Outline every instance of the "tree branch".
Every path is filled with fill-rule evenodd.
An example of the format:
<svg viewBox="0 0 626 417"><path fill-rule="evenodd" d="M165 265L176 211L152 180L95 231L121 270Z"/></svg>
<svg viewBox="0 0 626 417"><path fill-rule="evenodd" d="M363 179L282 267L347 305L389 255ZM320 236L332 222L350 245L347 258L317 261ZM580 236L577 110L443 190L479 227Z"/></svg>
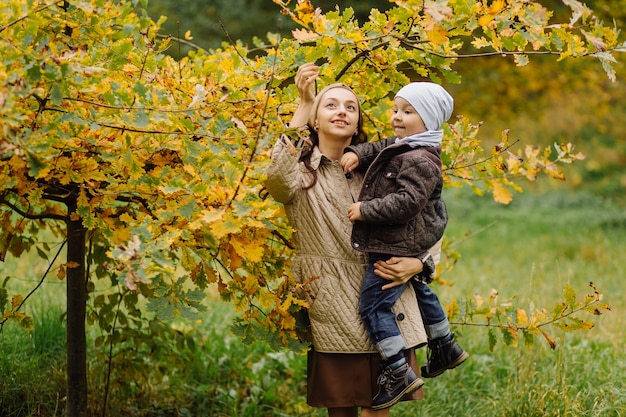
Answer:
<svg viewBox="0 0 626 417"><path fill-rule="evenodd" d="M66 221L68 216L64 216L50 213L46 214L32 214L24 211L14 204L2 198L0 199L0 203L7 206L19 215L27 219L34 220L57 220Z"/></svg>
<svg viewBox="0 0 626 417"><path fill-rule="evenodd" d="M376 45L370 49L363 50L358 53L342 68L335 78L335 81L339 81L340 78L346 73L348 69L362 57L368 57L369 53L381 47L389 45L389 41L385 41Z"/></svg>
<svg viewBox="0 0 626 417"><path fill-rule="evenodd" d="M31 15L27 14L19 18L2 26L0 26L0 33L5 30L14 25L26 19ZM38 13L57 4L62 2L62 0L56 0L51 3L43 6L33 11L34 14Z"/></svg>
<svg viewBox="0 0 626 417"><path fill-rule="evenodd" d="M193 43L179 37L175 37L170 35L163 35L156 33L156 37L163 39L167 39L169 38L179 43L180 44L186 45L197 50L202 51L206 53L208 53L208 51L201 47Z"/></svg>
<svg viewBox="0 0 626 417"><path fill-rule="evenodd" d="M447 167L444 171L448 171L458 169L466 169L468 168L477 166L487 162L488 161L494 157L494 155L485 158L481 160L470 163L464 166L453 166ZM506 151L511 148L520 141L517 139L500 150L499 149L498 154L503 153L501 152Z"/></svg>
<svg viewBox="0 0 626 417"><path fill-rule="evenodd" d="M584 310L589 307L600 302L600 300L597 296L593 300L570 311L565 314L561 314L559 317L542 322L532 326L538 329L545 326L553 324ZM490 322L484 323L469 322L465 320L461 322L455 322L451 321L450 324L455 325L494 328L506 329L513 325L518 330L527 330L531 328L531 326L519 326L512 323L511 324L495 323Z"/></svg>
<svg viewBox="0 0 626 417"><path fill-rule="evenodd" d="M65 239L60 246L57 252L48 266L38 283L22 300L16 308L11 311L16 312L20 310L30 296L35 293L35 292L43 283L46 277L59 256L63 248L67 242ZM4 325L8 319L6 316L0 323L0 333L2 330Z"/></svg>
<svg viewBox="0 0 626 417"><path fill-rule="evenodd" d="M295 249L295 246L294 246L290 243L288 239L279 232L275 230L273 230L272 229L271 234L281 240L284 245L290 249Z"/></svg>

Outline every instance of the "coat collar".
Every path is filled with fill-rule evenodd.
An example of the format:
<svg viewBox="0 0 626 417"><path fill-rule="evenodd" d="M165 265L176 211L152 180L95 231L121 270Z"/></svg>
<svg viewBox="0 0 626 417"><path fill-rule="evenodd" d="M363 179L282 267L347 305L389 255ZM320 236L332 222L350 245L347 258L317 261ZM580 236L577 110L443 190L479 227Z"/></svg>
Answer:
<svg viewBox="0 0 626 417"><path fill-rule="evenodd" d="M332 161L321 152L317 146L316 145L313 149L310 160L310 165L313 170L317 170L322 162L327 163L331 163Z"/></svg>

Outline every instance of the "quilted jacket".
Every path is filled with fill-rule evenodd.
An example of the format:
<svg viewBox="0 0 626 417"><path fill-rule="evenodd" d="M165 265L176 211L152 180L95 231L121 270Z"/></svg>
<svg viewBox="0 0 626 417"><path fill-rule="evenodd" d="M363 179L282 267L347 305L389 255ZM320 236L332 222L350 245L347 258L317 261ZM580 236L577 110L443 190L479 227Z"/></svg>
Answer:
<svg viewBox="0 0 626 417"><path fill-rule="evenodd" d="M429 248L442 238L447 222L447 214L444 202L441 198L443 183L441 172L440 147L412 147L406 143L395 144L395 136L381 141L366 143L346 148L359 156L359 171L366 171L358 201L362 201L360 209L363 220L355 222L352 234L352 245L356 250L372 253L382 253L399 256L417 256L421 258Z"/></svg>
<svg viewBox="0 0 626 417"><path fill-rule="evenodd" d="M317 182L312 188L304 189L311 184L311 175L298 159L299 153L287 136L282 136L273 148L265 186L273 198L284 205L287 216L294 231L295 257L292 263L292 272L296 280L305 284L305 291L309 307L309 317L311 322L312 344L318 352L348 353L376 352L368 337L360 319L358 309L360 288L367 261L366 255L351 248L350 239L352 227L347 215L348 206L357 199L363 176L357 174L347 178L338 162L329 160L315 148L310 163L317 173ZM396 304L395 311L399 327L409 347L423 345L427 340L412 286L407 286L407 290ZM432 253L433 257L438 257L440 253Z"/></svg>

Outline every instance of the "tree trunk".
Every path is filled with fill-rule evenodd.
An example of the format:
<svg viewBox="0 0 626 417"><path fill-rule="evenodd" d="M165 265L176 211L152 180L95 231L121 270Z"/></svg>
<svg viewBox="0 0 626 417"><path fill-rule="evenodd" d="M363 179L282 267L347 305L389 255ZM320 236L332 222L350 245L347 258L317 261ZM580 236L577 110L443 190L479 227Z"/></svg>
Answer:
<svg viewBox="0 0 626 417"><path fill-rule="evenodd" d="M80 219L67 221L67 236L68 240L67 253L67 259L68 265L66 279L67 315L67 366L66 417L87 417L87 394L86 339L85 327L86 305L85 248L86 232ZM76 201L68 202L68 216L76 215Z"/></svg>

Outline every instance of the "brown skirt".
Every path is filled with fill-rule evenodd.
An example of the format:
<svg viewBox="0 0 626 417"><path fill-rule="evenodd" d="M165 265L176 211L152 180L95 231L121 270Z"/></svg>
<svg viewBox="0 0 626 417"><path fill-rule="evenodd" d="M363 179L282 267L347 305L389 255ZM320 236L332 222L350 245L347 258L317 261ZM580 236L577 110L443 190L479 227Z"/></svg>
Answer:
<svg viewBox="0 0 626 417"><path fill-rule="evenodd" d="M308 351L307 374L307 403L313 407L328 408L351 407L371 407L373 395L377 392L377 380L381 369L379 353L346 354L340 353L326 353L316 352L313 348ZM404 352L408 362L419 376L419 367L414 349L409 349ZM423 392L421 388L403 397L402 401L423 399Z"/></svg>

